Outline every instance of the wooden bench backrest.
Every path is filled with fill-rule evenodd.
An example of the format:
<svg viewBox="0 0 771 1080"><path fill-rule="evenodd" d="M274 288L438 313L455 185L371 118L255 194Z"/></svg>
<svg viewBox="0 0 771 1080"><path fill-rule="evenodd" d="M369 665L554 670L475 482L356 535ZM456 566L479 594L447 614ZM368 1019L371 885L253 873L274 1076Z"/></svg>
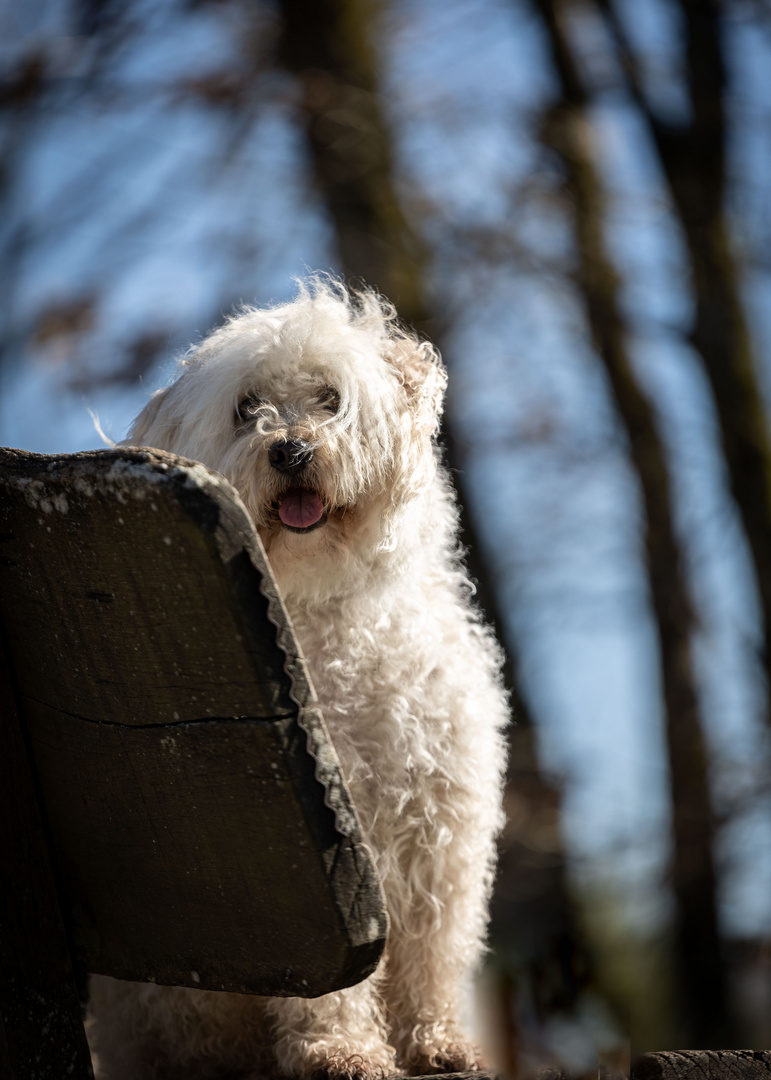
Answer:
<svg viewBox="0 0 771 1080"><path fill-rule="evenodd" d="M383 948L387 923L383 898L289 623L258 538L233 487L203 466L156 451L122 449L56 457L0 450L0 610L13 695L39 801L70 951L76 968L137 980L270 995L318 995L359 981L375 968ZM5 719L13 712L7 693Z"/></svg>

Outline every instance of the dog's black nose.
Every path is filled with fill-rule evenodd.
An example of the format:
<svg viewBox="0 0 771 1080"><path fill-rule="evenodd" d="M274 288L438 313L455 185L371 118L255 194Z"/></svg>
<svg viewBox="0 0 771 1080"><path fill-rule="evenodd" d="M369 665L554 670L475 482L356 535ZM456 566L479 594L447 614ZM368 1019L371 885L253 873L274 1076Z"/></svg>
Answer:
<svg viewBox="0 0 771 1080"><path fill-rule="evenodd" d="M313 457L313 449L305 442L298 439L291 440L280 440L271 445L268 451L268 458L271 466L279 471L286 472L300 468L310 463Z"/></svg>

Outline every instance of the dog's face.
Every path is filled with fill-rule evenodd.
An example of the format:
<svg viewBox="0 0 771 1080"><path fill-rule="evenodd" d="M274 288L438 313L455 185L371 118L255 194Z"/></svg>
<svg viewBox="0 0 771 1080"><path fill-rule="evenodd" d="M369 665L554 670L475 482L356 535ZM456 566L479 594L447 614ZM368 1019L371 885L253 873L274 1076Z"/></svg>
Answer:
<svg viewBox="0 0 771 1080"><path fill-rule="evenodd" d="M316 283L292 304L265 311L249 311L226 324L183 361L181 376L169 387L157 393L136 420L128 441L134 445L150 445L199 460L223 473L237 488L255 523L285 596L322 600L351 589L372 566L379 553L398 545L399 517L426 490L435 473L434 440L446 376L433 349L397 328L391 310L369 293L352 302L340 287Z"/></svg>

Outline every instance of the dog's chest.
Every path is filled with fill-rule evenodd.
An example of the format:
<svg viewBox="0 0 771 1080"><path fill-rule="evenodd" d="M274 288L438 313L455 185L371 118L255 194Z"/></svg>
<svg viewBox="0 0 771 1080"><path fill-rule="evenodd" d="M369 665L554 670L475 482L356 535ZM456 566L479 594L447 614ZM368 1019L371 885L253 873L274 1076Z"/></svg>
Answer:
<svg viewBox="0 0 771 1080"><path fill-rule="evenodd" d="M380 614L367 624L360 619L353 623L323 615L316 617L294 613L295 627L328 728L349 784L377 790L381 798L391 789L403 791L419 781L420 765L435 753L435 719L426 702L423 669L428 661L411 648L397 619Z"/></svg>

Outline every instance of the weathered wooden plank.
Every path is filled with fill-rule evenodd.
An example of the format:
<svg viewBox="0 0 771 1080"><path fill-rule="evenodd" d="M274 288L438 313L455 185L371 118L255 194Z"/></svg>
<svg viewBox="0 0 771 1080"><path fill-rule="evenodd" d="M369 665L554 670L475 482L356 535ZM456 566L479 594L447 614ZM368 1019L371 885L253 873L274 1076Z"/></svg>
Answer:
<svg viewBox="0 0 771 1080"><path fill-rule="evenodd" d="M184 481L197 474L191 469L181 475L144 467L144 463L101 457L42 459L22 454L16 484L6 473L4 518L14 522L12 538L3 545L7 569L2 586L17 675L22 693L64 711L93 719L139 725L230 715L270 718L294 713L283 672L284 659L267 616L267 600L243 547L228 560L220 558L219 543L223 541L216 484L204 490ZM250 594L232 603L235 580ZM264 577L268 567L257 567Z"/></svg>
<svg viewBox="0 0 771 1080"><path fill-rule="evenodd" d="M5 646L0 635L0 699L2 714L0 733L0 1076L5 1080L60 1080L64 1076L84 1080L93 1076L82 1023L80 1007L47 846L7 664Z"/></svg>
<svg viewBox="0 0 771 1080"><path fill-rule="evenodd" d="M92 723L39 705L28 708L32 743L55 847L71 903L70 926L82 963L88 970L141 981L166 981L165 971L174 970L181 985L277 995L314 995L346 981L347 950L341 946L335 896L329 891L324 865L308 831L284 753L291 718L281 724L249 720L207 721L149 727ZM190 958L192 940L197 940L194 965Z"/></svg>
<svg viewBox="0 0 771 1080"><path fill-rule="evenodd" d="M443 1080L501 1080L501 1077L495 1072L483 1069L471 1072L449 1073L441 1074ZM415 1077L411 1080L428 1080L428 1077ZM431 1080L436 1080L437 1074L431 1074Z"/></svg>
<svg viewBox="0 0 771 1080"><path fill-rule="evenodd" d="M631 1073L633 1080L768 1080L771 1075L771 1051L744 1050L706 1051L681 1050L677 1051L664 1051L642 1055L633 1062Z"/></svg>
<svg viewBox="0 0 771 1080"><path fill-rule="evenodd" d="M736 1050L710 1051L678 1050L642 1054L633 1059L631 1066L631 1080L768 1080L771 1075L771 1051ZM539 1071L533 1080L588 1080L589 1073L577 1076L562 1068L546 1067ZM626 1074L615 1070L607 1071L601 1067L599 1080L620 1080Z"/></svg>
<svg viewBox="0 0 771 1080"><path fill-rule="evenodd" d="M85 968L126 978L266 994L320 994L358 981L374 969L383 947L387 925L382 895L289 623L256 535L241 502L226 481L197 464L154 451L116 450L53 458L14 451L0 455L1 603L19 686L23 717L36 764L62 885L62 905L76 958Z"/></svg>

